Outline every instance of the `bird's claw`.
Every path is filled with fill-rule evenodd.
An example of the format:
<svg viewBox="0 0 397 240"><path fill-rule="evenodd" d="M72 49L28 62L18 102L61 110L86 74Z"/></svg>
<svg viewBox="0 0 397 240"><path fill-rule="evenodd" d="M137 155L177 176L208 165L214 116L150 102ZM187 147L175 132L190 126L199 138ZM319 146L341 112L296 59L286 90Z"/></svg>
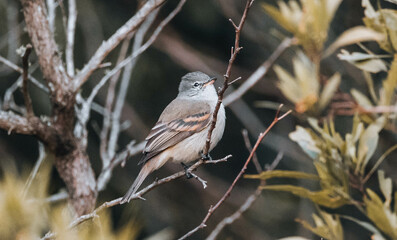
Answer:
<svg viewBox="0 0 397 240"><path fill-rule="evenodd" d="M200 151L200 155L203 160L208 161L212 161L212 158L209 153L205 154L202 152L204 151Z"/></svg>
<svg viewBox="0 0 397 240"><path fill-rule="evenodd" d="M189 170L189 166L183 163L180 164L183 166L183 167L185 171L185 176L186 174L187 179L191 179L193 176L190 172Z"/></svg>

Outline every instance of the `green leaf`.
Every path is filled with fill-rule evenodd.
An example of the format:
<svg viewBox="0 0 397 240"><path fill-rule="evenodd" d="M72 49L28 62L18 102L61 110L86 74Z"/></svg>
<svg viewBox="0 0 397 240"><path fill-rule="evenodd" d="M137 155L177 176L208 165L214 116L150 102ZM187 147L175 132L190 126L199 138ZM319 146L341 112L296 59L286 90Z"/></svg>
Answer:
<svg viewBox="0 0 397 240"><path fill-rule="evenodd" d="M243 176L246 178L253 179L260 179L265 180L273 178L289 178L304 179L319 180L319 177L316 175L303 172L296 171L278 170L274 170L270 171L265 171L260 173L260 174L251 175L247 175Z"/></svg>
<svg viewBox="0 0 397 240"><path fill-rule="evenodd" d="M310 199L313 202L319 205L331 208L338 208L349 203L350 202L346 199L337 194L336 195L333 191L327 190L323 190L315 192L313 192L305 188L297 186L289 185L269 185L265 186L260 187L265 190L282 191L289 192L295 195L306 198Z"/></svg>

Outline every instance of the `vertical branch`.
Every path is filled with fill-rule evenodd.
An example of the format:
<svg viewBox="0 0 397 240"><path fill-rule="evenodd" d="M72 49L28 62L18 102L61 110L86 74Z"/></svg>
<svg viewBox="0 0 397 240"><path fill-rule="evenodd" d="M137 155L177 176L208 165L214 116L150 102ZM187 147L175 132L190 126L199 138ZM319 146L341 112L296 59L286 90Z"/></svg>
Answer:
<svg viewBox="0 0 397 240"><path fill-rule="evenodd" d="M22 58L23 71L22 75L23 83L22 89L23 91L23 95L27 112L27 116L29 117L33 116L33 110L32 103L28 90L28 78L29 60L29 56L31 52L32 48L32 47L29 43L26 47L26 48L25 52Z"/></svg>
<svg viewBox="0 0 397 240"><path fill-rule="evenodd" d="M112 159L115 155L117 142L120 131L120 119L125 100L129 85L132 72L138 58L134 58L126 65L123 74L119 88L119 90L114 107L114 110L112 114L112 124L109 138L108 147L108 156ZM145 21L137 31L135 37L132 49L132 54L138 50L142 45L146 33L153 22L158 13L159 9L157 9L150 13Z"/></svg>
<svg viewBox="0 0 397 240"><path fill-rule="evenodd" d="M55 32L55 19L56 13L55 8L56 10L56 5L55 0L46 0L48 11L47 17L49 24L50 31L53 33Z"/></svg>
<svg viewBox="0 0 397 240"><path fill-rule="evenodd" d="M111 161L107 151L108 147L108 137L111 124L111 114L114 102L116 87L118 80L120 76L120 71L112 77L110 81L107 93L105 105L105 110L104 108L105 113L103 117L103 122L101 131L100 136L100 154L104 166L106 161ZM116 65L120 64L122 60L126 57L132 36L131 35L125 38L121 46L118 58L116 62Z"/></svg>
<svg viewBox="0 0 397 240"><path fill-rule="evenodd" d="M74 48L75 33L77 14L76 5L76 1L74 0L69 0L68 3L68 12L67 31L66 52L65 51L66 62L67 72L70 77L74 77L74 56L73 52Z"/></svg>
<svg viewBox="0 0 397 240"><path fill-rule="evenodd" d="M211 141L212 133L215 127L219 110L222 103L223 97L224 94L229 85L229 80L231 73L232 66L238 54L242 48L239 44L240 38L240 34L246 20L248 12L254 1L255 0L247 0L243 15L238 26L236 26L234 22L230 19L229 20L232 24L235 30L235 42L234 47L231 48L231 55L228 66L226 72L224 76L224 81L222 89L218 92L218 101L214 111L212 120L211 125L208 132L206 144L203 152L206 156L209 152Z"/></svg>

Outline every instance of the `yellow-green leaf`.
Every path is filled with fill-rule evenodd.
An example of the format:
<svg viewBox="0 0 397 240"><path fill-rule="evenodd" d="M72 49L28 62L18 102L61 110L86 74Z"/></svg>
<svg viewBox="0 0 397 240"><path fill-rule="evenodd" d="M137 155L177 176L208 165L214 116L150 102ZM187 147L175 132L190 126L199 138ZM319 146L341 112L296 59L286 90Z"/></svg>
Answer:
<svg viewBox="0 0 397 240"><path fill-rule="evenodd" d="M324 88L320 96L319 102L318 105L319 111L322 111L328 104L331 100L334 95L335 91L336 92L341 80L340 74L339 73L335 73L328 81L324 87Z"/></svg>
<svg viewBox="0 0 397 240"><path fill-rule="evenodd" d="M378 32L366 27L362 26L358 26L349 29L342 33L327 49L324 54L324 58L330 55L337 49L341 47L361 42L370 41L380 41L384 40L384 35Z"/></svg>
<svg viewBox="0 0 397 240"><path fill-rule="evenodd" d="M343 240L343 230L339 217L336 215L332 215L320 210L319 209L320 215L312 214L313 221L314 219L315 226L313 226L306 221L298 219L296 220L299 222L307 229L319 236L326 239L333 240Z"/></svg>
<svg viewBox="0 0 397 240"><path fill-rule="evenodd" d="M385 199L385 205L389 207L392 199L392 182L391 178L385 178L385 174L383 170L379 170L378 173L378 175L379 185L383 195L384 195Z"/></svg>
<svg viewBox="0 0 397 240"><path fill-rule="evenodd" d="M333 192L329 190L323 190L315 192L313 192L305 188L297 186L289 185L268 185L261 187L261 188L265 190L282 191L289 192L293 194L301 197L308 198L313 202L319 205L331 208L337 208L349 203L349 201L348 200Z"/></svg>
<svg viewBox="0 0 397 240"><path fill-rule="evenodd" d="M343 49L342 49L340 54L337 55L339 59L346 61L352 64L358 68L364 71L367 71L372 73L376 73L380 71L387 71L386 63L382 60L379 58L383 56L377 56L377 55L358 52L354 52L350 54L349 52Z"/></svg>
<svg viewBox="0 0 397 240"><path fill-rule="evenodd" d="M273 178L289 178L304 179L319 180L319 177L316 175L303 172L296 171L278 170L274 170L272 171L266 171L259 173L261 174L249 175L245 175L245 178L254 179L260 179L265 180Z"/></svg>
<svg viewBox="0 0 397 240"><path fill-rule="evenodd" d="M373 105L369 99L363 94L357 90L352 88L351 93L355 101L361 106L365 108L368 108L373 106Z"/></svg>
<svg viewBox="0 0 397 240"><path fill-rule="evenodd" d="M366 208L367 215L375 225L385 233L392 239L397 239L397 215L391 211L388 207L384 205L380 198L376 193L369 189L367 191L369 198L364 198L364 201Z"/></svg>
<svg viewBox="0 0 397 240"><path fill-rule="evenodd" d="M358 162L356 170L357 174L358 170L363 174L366 166L368 162L374 153L376 149L378 142L379 137L379 133L382 129L386 121L385 117L381 116L383 117L378 118L374 123L370 124L360 137L358 149Z"/></svg>

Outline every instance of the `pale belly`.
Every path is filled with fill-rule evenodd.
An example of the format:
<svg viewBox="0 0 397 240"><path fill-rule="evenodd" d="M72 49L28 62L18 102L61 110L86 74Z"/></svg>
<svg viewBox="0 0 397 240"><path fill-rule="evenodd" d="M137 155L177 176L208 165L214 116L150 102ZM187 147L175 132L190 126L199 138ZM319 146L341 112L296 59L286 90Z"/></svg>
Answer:
<svg viewBox="0 0 397 240"><path fill-rule="evenodd" d="M201 157L200 153L204 150L206 142L208 131L208 127L206 129L187 138L173 147L172 148L173 156L169 156L173 162L190 162L198 159ZM215 147L220 140L222 138L225 126L225 110L222 104L218 114L216 126L212 134L210 149L210 151Z"/></svg>

